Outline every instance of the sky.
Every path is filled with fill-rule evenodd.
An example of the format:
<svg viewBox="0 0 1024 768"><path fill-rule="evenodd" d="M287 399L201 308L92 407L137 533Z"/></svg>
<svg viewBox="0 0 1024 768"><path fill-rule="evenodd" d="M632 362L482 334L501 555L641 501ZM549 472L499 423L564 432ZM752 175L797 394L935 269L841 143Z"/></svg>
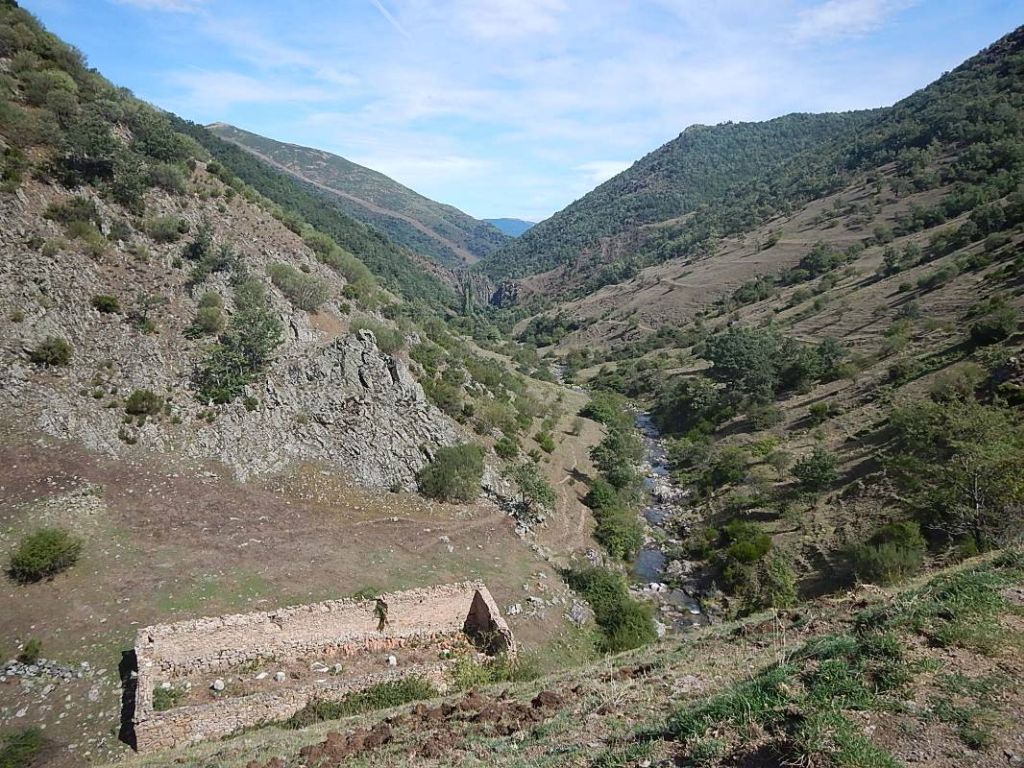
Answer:
<svg viewBox="0 0 1024 768"><path fill-rule="evenodd" d="M82 50L93 67L146 100L199 123L226 122L272 138L327 150L382 172L429 197L456 206L478 218L513 217L536 221L547 217L692 125L766 119L792 112L836 111L889 105L932 81L1024 21L1023 0L278 0L20 0L53 31Z"/></svg>

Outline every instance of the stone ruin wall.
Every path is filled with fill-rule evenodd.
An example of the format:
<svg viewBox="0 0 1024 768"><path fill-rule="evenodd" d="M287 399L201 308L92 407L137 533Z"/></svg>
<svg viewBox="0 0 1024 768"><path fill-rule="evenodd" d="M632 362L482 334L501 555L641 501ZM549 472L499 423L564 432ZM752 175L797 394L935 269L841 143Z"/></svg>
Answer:
<svg viewBox="0 0 1024 768"><path fill-rule="evenodd" d="M138 671L134 718L136 745L139 753L169 748L222 737L261 723L286 719L314 699L337 700L354 691L416 674L442 683L445 662L389 670L359 678L347 678L223 699L207 704L178 707L158 712L153 710L153 690L162 683L193 674L224 672L247 662L265 660L290 661L328 655L349 655L390 650L412 643L428 643L463 633L488 639L491 650L515 653L515 640L487 588L478 581L380 595L388 606L388 625L379 633L374 600L335 600L266 612L222 616L148 627L138 632L135 649Z"/></svg>

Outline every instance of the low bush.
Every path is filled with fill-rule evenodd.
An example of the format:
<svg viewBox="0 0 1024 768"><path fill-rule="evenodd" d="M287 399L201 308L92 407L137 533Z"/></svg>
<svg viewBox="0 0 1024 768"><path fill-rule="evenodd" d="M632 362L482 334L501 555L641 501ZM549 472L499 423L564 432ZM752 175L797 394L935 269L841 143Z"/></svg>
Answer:
<svg viewBox="0 0 1024 768"><path fill-rule="evenodd" d="M892 523L881 528L872 535L866 543L852 547L850 554L853 570L859 578L869 582L885 585L899 581L917 573L922 569L927 546L918 523L909 521Z"/></svg>
<svg viewBox="0 0 1024 768"><path fill-rule="evenodd" d="M128 414L138 416L154 416L160 413L164 406L164 398L147 389L139 389L133 391L127 399L124 410Z"/></svg>
<svg viewBox="0 0 1024 768"><path fill-rule="evenodd" d="M121 310L119 301L115 296L107 295L97 295L92 297L91 302L92 307L101 313L106 314L118 314Z"/></svg>
<svg viewBox="0 0 1024 768"><path fill-rule="evenodd" d="M496 657L481 663L467 656L459 657L453 667L451 672L453 687L458 690L467 690L477 686L503 683L532 681L541 675L535 658L522 656L511 657L501 654Z"/></svg>
<svg viewBox="0 0 1024 768"><path fill-rule="evenodd" d="M177 241L190 230L190 225L185 219L171 215L163 215L145 222L145 232L155 241L159 243L172 243Z"/></svg>
<svg viewBox="0 0 1024 768"><path fill-rule="evenodd" d="M272 283L298 308L310 312L314 312L327 300L329 292L327 284L321 279L303 272L285 263L277 263L270 266L268 270Z"/></svg>
<svg viewBox="0 0 1024 768"><path fill-rule="evenodd" d="M41 528L23 538L11 556L8 571L11 578L20 583L30 583L51 577L73 565L80 555L82 548L82 541L62 528Z"/></svg>
<svg viewBox="0 0 1024 768"><path fill-rule="evenodd" d="M30 727L5 734L0 743L0 768L30 768L37 765L41 754L46 749L47 743L40 728Z"/></svg>
<svg viewBox="0 0 1024 768"><path fill-rule="evenodd" d="M542 430L535 434L534 438L541 449L547 453L552 453L556 448L553 436L550 431Z"/></svg>
<svg viewBox="0 0 1024 768"><path fill-rule="evenodd" d="M16 660L24 664L35 664L40 658L42 651L42 643L38 638L33 638L26 641Z"/></svg>
<svg viewBox="0 0 1024 768"><path fill-rule="evenodd" d="M166 688L159 686L153 689L153 709L156 711L166 711L179 705L185 694L182 689L174 688Z"/></svg>
<svg viewBox="0 0 1024 768"><path fill-rule="evenodd" d="M496 455L503 459L508 460L516 458L519 453L519 445L515 438L508 435L504 435L497 440L494 446L494 450Z"/></svg>
<svg viewBox="0 0 1024 768"><path fill-rule="evenodd" d="M597 566L587 566L567 570L564 574L567 584L586 599L594 612L596 621L602 632L601 651L612 653L638 648L656 639L657 635L653 621L650 606L640 602L631 597L625 578L619 573Z"/></svg>
<svg viewBox="0 0 1024 768"><path fill-rule="evenodd" d="M71 345L65 340L59 337L52 336L45 339L32 349L29 355L30 359L34 364L46 367L65 366L69 364L73 355Z"/></svg>
<svg viewBox="0 0 1024 768"><path fill-rule="evenodd" d="M398 330L378 322L363 319L359 319L352 322L349 332L354 333L360 330L368 330L373 333L380 351L386 354L394 355L405 346L405 336Z"/></svg>
<svg viewBox="0 0 1024 768"><path fill-rule="evenodd" d="M222 309L217 306L200 306L192 322L185 331L185 335L190 338L198 338L202 336L215 336L223 332L226 326L226 321Z"/></svg>
<svg viewBox="0 0 1024 768"><path fill-rule="evenodd" d="M421 494L429 497L446 501L469 501L475 499L479 492L483 468L483 451L480 447L470 444L462 444L454 446L438 448L432 461L417 473L417 480Z"/></svg>
<svg viewBox="0 0 1024 768"><path fill-rule="evenodd" d="M313 700L284 723L287 728L300 729L321 722L371 711L399 706L415 701L432 698L438 695L437 689L425 678L418 676L412 676L398 680L381 683L361 691L357 691L349 694L339 701Z"/></svg>

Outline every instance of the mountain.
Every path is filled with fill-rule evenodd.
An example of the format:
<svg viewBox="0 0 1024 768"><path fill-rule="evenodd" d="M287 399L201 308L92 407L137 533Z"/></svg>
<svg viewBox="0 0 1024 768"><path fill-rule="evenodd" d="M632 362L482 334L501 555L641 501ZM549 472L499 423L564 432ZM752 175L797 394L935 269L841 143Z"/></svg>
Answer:
<svg viewBox="0 0 1024 768"><path fill-rule="evenodd" d="M901 178L918 189L968 182L1004 162L1005 144L1002 134L1016 131L1021 32L1017 31L920 91L889 108L837 115L790 115L766 122L695 126L485 260L477 267L496 280L511 278L524 280L523 297L535 290L575 297L629 278L645 266L678 256L699 257L712 253L722 237L739 234L851 184L860 175L897 163ZM1017 158L1011 150L1005 160L1014 166ZM527 278L548 273L536 282Z"/></svg>
<svg viewBox="0 0 1024 768"><path fill-rule="evenodd" d="M856 130L872 118L872 111L830 115L792 115L764 123L730 123L719 126L694 126L531 230L476 266L495 280L523 278L562 266L567 273L583 272L609 259L609 250L632 250L631 242L644 227L679 219L718 198L736 185L751 185L753 180L770 177L778 168L799 154ZM763 203L750 211L749 219L753 221Z"/></svg>
<svg viewBox="0 0 1024 768"><path fill-rule="evenodd" d="M491 224L504 233L512 237L518 237L533 227L536 223L519 219L511 218L498 218L496 219L484 219L484 221Z"/></svg>
<svg viewBox="0 0 1024 768"><path fill-rule="evenodd" d="M448 268L458 268L473 263L497 250L508 241L508 237L486 222L476 220L456 208L430 200L384 175L328 152L280 142L222 123L207 126L212 133L245 149L270 164L308 183L335 201L340 208L353 217L387 234L392 240L429 257Z"/></svg>

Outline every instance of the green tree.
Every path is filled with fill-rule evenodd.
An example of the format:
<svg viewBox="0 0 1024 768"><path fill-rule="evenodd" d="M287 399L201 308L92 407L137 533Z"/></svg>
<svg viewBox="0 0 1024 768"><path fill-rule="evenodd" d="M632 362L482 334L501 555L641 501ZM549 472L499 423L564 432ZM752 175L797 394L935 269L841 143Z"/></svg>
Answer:
<svg viewBox="0 0 1024 768"><path fill-rule="evenodd" d="M553 488L536 464L530 461L526 461L509 467L504 474L516 487L519 497L519 501L526 514L534 517L540 512L552 512L556 501L556 495Z"/></svg>
<svg viewBox="0 0 1024 768"><path fill-rule="evenodd" d="M431 462L422 468L417 475L417 481L421 492L426 496L446 501L472 501L479 493L482 476L484 451L478 446L470 444L460 444L449 447L442 447L437 450Z"/></svg>
<svg viewBox="0 0 1024 768"><path fill-rule="evenodd" d="M591 450L591 457L595 465L611 485L618 489L628 488L636 483L638 478L635 465L643 455L643 447L634 430L614 428L610 430L603 440Z"/></svg>
<svg viewBox="0 0 1024 768"><path fill-rule="evenodd" d="M980 547L1003 543L1019 533L1024 505L1024 428L1018 415L1011 410L982 404L971 399L942 402L922 401L894 411L891 420L896 437L886 465L910 504L927 528L949 539L973 539Z"/></svg>
<svg viewBox="0 0 1024 768"><path fill-rule="evenodd" d="M819 447L814 449L812 453L798 460L791 470L801 489L814 492L824 490L836 482L838 475L837 467L838 459L834 454Z"/></svg>

